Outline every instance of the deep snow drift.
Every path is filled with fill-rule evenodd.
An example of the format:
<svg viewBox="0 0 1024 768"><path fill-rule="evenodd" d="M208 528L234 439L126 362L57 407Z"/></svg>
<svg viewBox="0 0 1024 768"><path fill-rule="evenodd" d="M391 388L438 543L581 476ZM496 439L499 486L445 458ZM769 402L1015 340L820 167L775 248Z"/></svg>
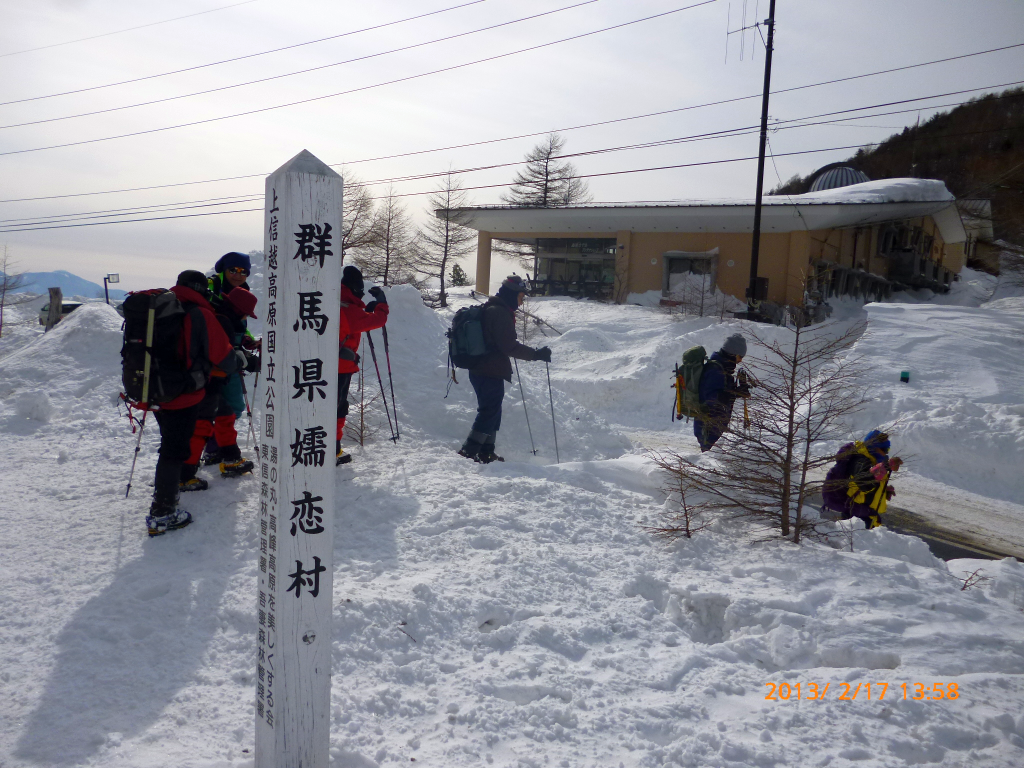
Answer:
<svg viewBox="0 0 1024 768"><path fill-rule="evenodd" d="M476 466L453 453L471 424L472 395L464 381L445 400L444 315L424 308L412 289L392 289L390 336L403 438L396 446L380 435L337 474L332 742L334 765L659 766L1019 766L1024 759L1024 567L1015 562L943 564L918 541L883 530L859 533L853 553L816 545L750 544L739 527L720 523L691 541L669 545L652 539L642 526L656 524L664 504L658 476L640 454L638 440L694 447L685 425L669 425L669 364L693 342L713 348L742 323L671 317L655 310L560 300L533 301L533 309L565 334L528 343L553 347L552 375L561 463L556 466L543 366L520 364L538 456L532 457L518 388L508 387L499 447L506 463ZM183 499L197 522L182 531L149 541L143 521L155 455L155 430L145 437L132 498L123 497L134 438L118 413L120 318L102 304L81 309L50 333L0 359L0 579L0 764L7 766L251 766L255 666L256 482L211 478L212 490ZM766 701L769 683L830 685L825 701ZM955 701L903 700L901 684L957 683ZM990 580L962 592L961 572L981 566ZM949 375L976 361L948 355ZM843 682L860 691L855 701L839 700Z"/></svg>

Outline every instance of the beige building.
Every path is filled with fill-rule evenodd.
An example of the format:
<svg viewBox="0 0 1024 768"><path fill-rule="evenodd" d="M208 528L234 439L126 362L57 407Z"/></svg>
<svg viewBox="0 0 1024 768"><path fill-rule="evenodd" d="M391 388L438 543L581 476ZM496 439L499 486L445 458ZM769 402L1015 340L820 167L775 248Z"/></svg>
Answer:
<svg viewBox="0 0 1024 768"><path fill-rule="evenodd" d="M478 233L476 289L487 293L490 285L492 245L496 239L536 246L534 280L536 293L576 295L625 302L629 294L656 290L667 296L680 275L697 275L724 293L744 300L749 280L754 205L751 201L725 200L656 205L543 208L479 207L459 209L460 219ZM821 190L802 195L766 197L763 204L758 276L767 278L767 300L782 305L804 305L805 290L824 297L849 294L879 299L895 288L924 287L945 291L964 264L965 230L952 195L941 181L918 179L889 179Z"/></svg>

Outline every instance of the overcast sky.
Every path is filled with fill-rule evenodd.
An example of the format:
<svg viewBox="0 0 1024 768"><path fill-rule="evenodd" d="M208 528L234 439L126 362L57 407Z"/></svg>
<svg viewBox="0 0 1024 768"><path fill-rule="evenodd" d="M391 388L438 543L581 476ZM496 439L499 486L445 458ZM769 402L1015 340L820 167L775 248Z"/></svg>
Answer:
<svg viewBox="0 0 1024 768"><path fill-rule="evenodd" d="M257 174L252 178L141 191L0 203L0 217L10 229L13 220L181 203L198 205L262 194L263 178L303 148L330 164L345 163L365 181L518 161L538 140L537 136L368 163L368 158L548 131L760 93L763 78L764 46L751 56L752 34L741 62L738 34L731 37L725 62L727 19L738 28L744 0L721 0L659 18L516 55L390 85L370 86L549 42L686 6L682 0L603 0L465 37L252 85L101 114L15 127L10 126L179 96L374 54L570 6L581 0L488 0L405 23L198 70L51 98L34 98L177 70L313 40L459 5L461 0L321 0L214 1L6 0L0 30L0 102L34 99L0 106L0 200L69 195ZM1019 0L778 0L772 86L777 90L1024 42L1024 3ZM222 252L262 248L261 211L125 224L0 233L22 271L65 269L97 282L108 272L119 272L126 289L168 285L182 268L208 269ZM780 122L845 109L1024 80L1024 47L982 56L773 96L769 115ZM752 197L756 162L735 163L598 177L589 180L596 202ZM563 132L570 154L758 124L761 100L756 99ZM935 105L957 103L969 94L888 107L915 111L830 125L777 130L770 138L775 154L875 142L935 112ZM757 135L748 135L575 158L580 173L592 174L757 155ZM781 157L767 165L765 187L847 156L851 149ZM27 150L179 125L354 89L358 92L255 114L112 140L38 151ZM515 171L512 166L463 174L466 187L507 183ZM152 217L260 207L260 201L145 214ZM431 179L396 183L398 193L427 192ZM476 204L498 203L500 188L473 191ZM403 198L418 218L424 217L424 195ZM767 17L768 0L757 0L757 17ZM755 19L755 0L747 0L748 23Z"/></svg>

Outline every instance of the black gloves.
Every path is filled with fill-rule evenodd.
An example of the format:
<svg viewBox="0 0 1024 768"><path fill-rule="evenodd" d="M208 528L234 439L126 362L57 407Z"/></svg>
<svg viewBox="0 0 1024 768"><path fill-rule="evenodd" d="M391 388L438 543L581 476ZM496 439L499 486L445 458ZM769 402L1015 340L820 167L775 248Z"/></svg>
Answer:
<svg viewBox="0 0 1024 768"><path fill-rule="evenodd" d="M375 309L379 303L377 300L373 300L365 305L365 311L368 313L372 313Z"/></svg>
<svg viewBox="0 0 1024 768"><path fill-rule="evenodd" d="M378 303L386 305L388 303L383 291L379 286L375 286L369 289L369 293Z"/></svg>
<svg viewBox="0 0 1024 768"><path fill-rule="evenodd" d="M252 373L258 373L261 369L261 360L260 356L250 353L246 351L245 354L247 362L244 371Z"/></svg>
<svg viewBox="0 0 1024 768"><path fill-rule="evenodd" d="M539 349L535 350L535 360L544 361L542 362L550 363L552 358L552 353L549 347L544 347Z"/></svg>

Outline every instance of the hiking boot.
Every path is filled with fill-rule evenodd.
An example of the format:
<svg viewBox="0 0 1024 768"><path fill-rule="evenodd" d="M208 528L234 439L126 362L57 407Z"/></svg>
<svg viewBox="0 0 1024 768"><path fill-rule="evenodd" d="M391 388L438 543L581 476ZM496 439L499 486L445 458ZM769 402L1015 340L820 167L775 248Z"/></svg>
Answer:
<svg viewBox="0 0 1024 768"><path fill-rule="evenodd" d="M179 483L179 492L186 492L207 490L209 486L208 482L204 479L196 477L190 479Z"/></svg>
<svg viewBox="0 0 1024 768"><path fill-rule="evenodd" d="M479 463L486 464L496 461L504 462L504 458L498 455L494 451L494 445L484 445L481 449L476 459Z"/></svg>
<svg viewBox="0 0 1024 768"><path fill-rule="evenodd" d="M350 454L346 454L343 450L339 448L337 453L336 460L336 466L338 466L352 462L352 457Z"/></svg>
<svg viewBox="0 0 1024 768"><path fill-rule="evenodd" d="M221 462L225 460L219 448L211 451L208 447L202 457L202 462L204 466L209 466L222 463Z"/></svg>
<svg viewBox="0 0 1024 768"><path fill-rule="evenodd" d="M222 462L219 467L222 477L236 477L247 473L251 473L254 467L253 461L240 459L239 460L230 462Z"/></svg>
<svg viewBox="0 0 1024 768"><path fill-rule="evenodd" d="M473 430L470 433L462 447L458 452L461 456L480 462L480 454L484 450L486 441L493 438L492 434Z"/></svg>
<svg viewBox="0 0 1024 768"><path fill-rule="evenodd" d="M459 455L473 460L479 462L479 454L481 447L479 443L467 440L465 444L462 446L458 452Z"/></svg>
<svg viewBox="0 0 1024 768"><path fill-rule="evenodd" d="M154 503L151 514L147 516L146 521L148 528L148 533L150 537L162 535L168 531L182 528L190 524L193 519L190 513L185 510L179 509L173 507L168 510ZM161 515L154 515L153 512L167 512Z"/></svg>

